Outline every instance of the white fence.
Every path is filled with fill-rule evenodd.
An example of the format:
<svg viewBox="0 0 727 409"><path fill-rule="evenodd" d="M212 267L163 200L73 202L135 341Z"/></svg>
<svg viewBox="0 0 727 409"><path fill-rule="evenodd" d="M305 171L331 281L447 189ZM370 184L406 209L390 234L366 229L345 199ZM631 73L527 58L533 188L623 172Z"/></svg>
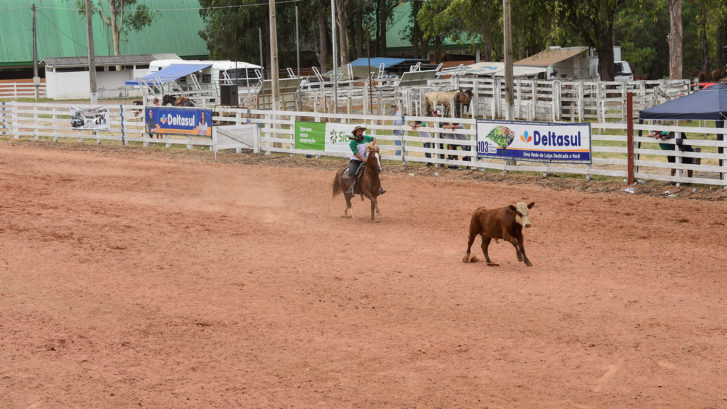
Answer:
<svg viewBox="0 0 727 409"><path fill-rule="evenodd" d="M278 153L304 155L348 157L347 153L331 153L295 148L295 121L347 123L362 125L379 141L383 159L412 165L429 163L435 166L454 166L505 172L517 171L584 175L588 178L599 176L626 178L629 164L626 132L627 123L592 122L592 164L566 164L500 160L477 157L475 119L458 119L465 128L460 130L444 129L443 125L453 119L428 117L406 117L406 126L392 126L392 117L373 115L357 115L219 108L214 110L213 120L215 125L236 126L255 123L259 128L252 145L264 154ZM634 125L635 175L637 179L727 186L724 176L727 172L727 142L717 137L726 131L722 128L716 128L705 122L695 126L660 126L648 124ZM198 146L213 148L213 139L204 137L165 135L158 139L145 134L142 107L133 105L110 105L110 130L104 131L73 130L70 124L70 105L46 103L11 103L0 103L0 137L40 139L75 139L100 143L110 141L126 144L135 143L144 145L157 144L185 146L189 149ZM654 128L688 134L684 145L701 148L701 152L687 152L661 149L654 139L637 135L639 131L646 133ZM415 121L425 121L429 126L413 131L409 125ZM683 158L697 158L701 163L683 163ZM466 139L457 139L453 134L464 135ZM694 172L693 177L686 177L689 170ZM673 164L668 161L669 156L673 157Z"/></svg>
<svg viewBox="0 0 727 409"><path fill-rule="evenodd" d="M626 121L626 96L629 91L634 95L634 112L651 107L688 93L690 89L690 80L627 81L600 81L526 80L516 79L514 83L514 118L523 120L578 121L594 120L601 123L612 119ZM506 109L505 79L493 78L454 77L449 79L429 80L427 86L397 86L383 82L376 82L370 86L366 80L342 81L338 87L338 113L383 113L390 103L397 103L406 115L426 115L425 95L430 92L461 89L473 91L471 105L466 107L466 116L482 118L504 118ZM333 88L330 82L308 84L300 89L300 98L303 106L316 112L333 113ZM455 116L452 109L448 116Z"/></svg>
<svg viewBox="0 0 727 409"><path fill-rule="evenodd" d="M18 83L4 83L0 82L0 99L34 98L35 98L35 89L33 83L28 83L24 82ZM39 98L46 98L46 83L39 83Z"/></svg>

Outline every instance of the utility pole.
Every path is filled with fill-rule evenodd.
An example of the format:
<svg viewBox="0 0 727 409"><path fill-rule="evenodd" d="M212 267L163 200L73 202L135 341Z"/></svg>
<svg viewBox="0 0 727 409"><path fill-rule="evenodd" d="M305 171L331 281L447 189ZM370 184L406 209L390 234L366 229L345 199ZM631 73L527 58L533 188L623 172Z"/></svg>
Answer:
<svg viewBox="0 0 727 409"><path fill-rule="evenodd" d="M90 98L91 104L97 104L97 93L96 76L95 61L93 37L92 17L90 0L85 0L85 6L87 25L88 50L89 66L90 92Z"/></svg>
<svg viewBox="0 0 727 409"><path fill-rule="evenodd" d="M263 45L261 27L258 27L259 41L260 64L260 65L262 73L262 79L264 80L265 77L264 72L265 74L265 69L263 55Z"/></svg>
<svg viewBox="0 0 727 409"><path fill-rule="evenodd" d="M511 17L510 0L503 0L504 39L505 72L506 90L506 101L507 105L506 120L512 120L513 118L514 105L513 90L513 55L512 48L511 25Z"/></svg>
<svg viewBox="0 0 727 409"><path fill-rule="evenodd" d="M34 3L32 6L32 21L33 43L33 80L35 95L35 100L39 102L39 87L40 79L38 75L38 67L37 44L36 16L36 7Z"/></svg>
<svg viewBox="0 0 727 409"><path fill-rule="evenodd" d="M278 78L279 74L278 69L278 55L277 44L276 23L275 0L269 0L269 16L270 34L271 70L272 92L272 110L278 111L279 93L279 87Z"/></svg>
<svg viewBox="0 0 727 409"><path fill-rule="evenodd" d="M332 38L333 60L333 93L334 109L334 113L337 113L337 105L338 71L337 50L336 31L335 4L335 0L331 0L331 16Z"/></svg>
<svg viewBox="0 0 727 409"><path fill-rule="evenodd" d="M367 27L366 33L367 49L368 69L367 73L369 86L369 97L368 95L369 103L369 114L373 116L372 101L372 86L373 76L371 72L370 51L370 45L371 45L369 29Z"/></svg>
<svg viewBox="0 0 727 409"><path fill-rule="evenodd" d="M299 37L298 15L298 5L296 5L295 10L295 28L296 38L296 50L297 72L297 76L300 77L300 58Z"/></svg>

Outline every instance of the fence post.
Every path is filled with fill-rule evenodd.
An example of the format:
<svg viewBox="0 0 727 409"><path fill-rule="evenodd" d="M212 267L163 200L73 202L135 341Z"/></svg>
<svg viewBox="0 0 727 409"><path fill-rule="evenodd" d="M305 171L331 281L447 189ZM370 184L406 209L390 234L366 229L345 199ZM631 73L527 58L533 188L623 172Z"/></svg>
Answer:
<svg viewBox="0 0 727 409"><path fill-rule="evenodd" d="M627 153L628 157L627 164L628 168L627 173L628 175L627 180L627 184L630 185L634 184L634 137L633 133L634 129L633 124L633 96L632 92L628 92L626 97L627 125Z"/></svg>
<svg viewBox="0 0 727 409"><path fill-rule="evenodd" d="M6 104L5 102L1 102L2 110L2 134L3 136L6 135L7 124L6 117Z"/></svg>
<svg viewBox="0 0 727 409"><path fill-rule="evenodd" d="M125 137L125 131L124 112L123 105L119 105L120 107L121 130L121 137L122 145L125 146L127 145Z"/></svg>
<svg viewBox="0 0 727 409"><path fill-rule="evenodd" d="M13 138L18 140L20 136L19 132L18 117L18 104L17 100L12 102L13 112L12 116L13 120Z"/></svg>

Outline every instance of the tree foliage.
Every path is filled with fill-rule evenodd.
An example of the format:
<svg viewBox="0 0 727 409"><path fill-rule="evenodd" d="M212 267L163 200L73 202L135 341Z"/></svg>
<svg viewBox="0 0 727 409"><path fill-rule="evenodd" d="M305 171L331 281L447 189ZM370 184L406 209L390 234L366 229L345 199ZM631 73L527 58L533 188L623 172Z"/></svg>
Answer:
<svg viewBox="0 0 727 409"><path fill-rule="evenodd" d="M151 24L154 18L154 13L147 5L135 0L91 0L91 6L92 12L98 14L104 23L111 28L114 55L120 55L121 51L121 36L131 31L137 31ZM85 15L85 0L75 0L75 3L79 10L80 14Z"/></svg>

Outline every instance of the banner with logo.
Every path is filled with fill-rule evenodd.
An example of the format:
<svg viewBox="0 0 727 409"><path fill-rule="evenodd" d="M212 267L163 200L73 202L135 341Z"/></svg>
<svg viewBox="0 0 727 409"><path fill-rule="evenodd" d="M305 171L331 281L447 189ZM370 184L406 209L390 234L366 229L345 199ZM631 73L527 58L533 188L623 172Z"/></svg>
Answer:
<svg viewBox="0 0 727 409"><path fill-rule="evenodd" d="M549 123L541 122L477 120L477 153L479 157L485 157L550 162L579 163L591 163L592 159L591 150L591 128L590 123Z"/></svg>
<svg viewBox="0 0 727 409"><path fill-rule="evenodd" d="M212 111L203 109L188 109L168 107L145 108L145 128L147 133L152 134L180 134L187 135L212 136Z"/></svg>
<svg viewBox="0 0 727 409"><path fill-rule="evenodd" d="M295 149L317 150L324 151L325 147L326 124L321 122L309 122L295 121Z"/></svg>
<svg viewBox="0 0 727 409"><path fill-rule="evenodd" d="M326 144L325 148L326 152L341 152L351 154L353 154L349 146L350 141L349 136L353 136L352 131L361 124L352 124L330 123L326 123Z"/></svg>
<svg viewBox="0 0 727 409"><path fill-rule="evenodd" d="M318 150L328 152L336 152L351 153L349 144L353 129L359 124L350 124L311 122L296 121L295 126L295 145L296 149Z"/></svg>
<svg viewBox="0 0 727 409"><path fill-rule="evenodd" d="M82 108L75 106L71 106L71 125L73 129L105 130L109 130L109 112L107 106L102 106L90 108Z"/></svg>

